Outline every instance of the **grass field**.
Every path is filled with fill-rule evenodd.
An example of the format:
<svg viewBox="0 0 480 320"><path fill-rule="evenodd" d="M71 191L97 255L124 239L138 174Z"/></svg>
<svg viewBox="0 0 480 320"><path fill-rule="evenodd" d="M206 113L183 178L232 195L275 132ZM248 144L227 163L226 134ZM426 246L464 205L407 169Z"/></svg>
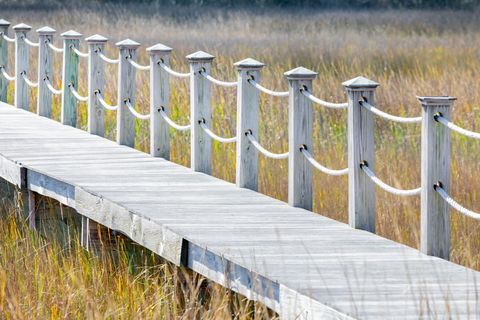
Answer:
<svg viewBox="0 0 480 320"><path fill-rule="evenodd" d="M343 102L346 98L341 82L362 74L380 83L376 98L379 108L396 115L417 116L421 110L416 95L451 95L458 98L452 113L453 121L472 130L480 131L480 19L476 11L329 11L317 12L305 10L224 10L201 8L166 9L153 6L118 6L111 5L49 11L2 11L2 17L14 23L26 22L35 28L49 25L62 32L72 28L87 36L98 33L111 38L106 55L113 56L118 53L113 43L126 37L142 42L138 60L145 64L149 60L144 48L159 42L174 48L171 65L177 70L188 70L185 55L201 49L216 56L211 73L218 78L232 81L236 76L234 62L251 56L267 65L263 70L262 84L273 89L286 90L287 86L283 73L299 65L318 71L318 79L314 81L314 94L327 100ZM375 169L378 176L389 184L406 189L418 187L420 183L420 126L395 124L376 118L375 137L376 148ZM419 197L401 198L377 190L377 230L380 235L414 247L419 247ZM480 143L453 134L452 165L452 196L468 208L480 211L478 172L480 168ZM346 168L346 111L327 110L319 106L314 111L314 155L319 162L333 168ZM287 100L280 98L271 98L261 95L260 142L275 153L287 150ZM480 270L480 224L451 211L452 261ZM329 177L316 172L314 191L314 211L341 221L347 221L347 177ZM213 127L215 132L228 136L235 134L236 112L235 92L231 89L214 88L213 93ZM260 158L260 191L283 200L287 199L287 161ZM214 176L234 182L235 166L235 146L214 144ZM188 82L172 79L172 118L182 123L188 122ZM172 160L189 166L189 135L172 131ZM138 72L138 110L148 111L148 75ZM116 103L116 67L107 67L105 96ZM148 152L148 123L137 122L137 148ZM117 286L127 286L133 280L127 273L115 280L100 276L96 281L118 281ZM79 90L84 95L86 87L86 62L82 61ZM115 138L115 114L107 116L109 138ZM78 126L86 128L86 106L81 103ZM56 80L55 86L59 87L61 58L55 59ZM109 261L92 258L86 263L90 269ZM32 51L30 79L36 79L36 59ZM8 249L5 254L15 261L23 253ZM145 297L142 307L154 302L155 298ZM55 117L59 118L59 100L55 103ZM28 237L29 244L34 251L37 243ZM31 91L32 105L35 105L35 91ZM6 284L16 276L7 274ZM8 266L17 270L17 266L9 262ZM2 237L16 235L2 232ZM153 294L149 287L145 295ZM30 38L37 39L33 31Z"/></svg>

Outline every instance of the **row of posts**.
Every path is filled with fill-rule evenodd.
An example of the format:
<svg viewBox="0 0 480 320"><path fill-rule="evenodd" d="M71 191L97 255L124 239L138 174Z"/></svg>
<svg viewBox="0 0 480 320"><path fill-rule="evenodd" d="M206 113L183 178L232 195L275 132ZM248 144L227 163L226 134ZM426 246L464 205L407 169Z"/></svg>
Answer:
<svg viewBox="0 0 480 320"><path fill-rule="evenodd" d="M419 97L422 106L421 223L421 250L425 253L449 259L449 207L432 187L440 181L448 193L450 185L450 131L435 121L434 115L440 112L444 117L449 118L454 99L450 97ZM360 167L360 163L366 162L372 171L374 167L374 123L373 114L361 106L360 101L366 100L373 105L377 83L362 77L358 77L343 83L348 95L348 172L349 224L355 228L375 232L375 185ZM312 83L317 74L310 70L300 67L285 73L289 86L289 113L288 136L289 146L288 169L288 204L312 211L313 180L312 167L301 152L301 147L306 146L311 153L314 149L312 138L313 125L312 102L300 92L302 88L312 92ZM248 82L252 77L259 83L264 64L252 59L247 59L234 63L238 71L237 104L236 186L258 191L258 152L245 133L250 132L258 138L259 91ZM214 56L201 51L187 56L190 66L191 169L211 175L212 140L199 124L204 120L210 127L211 113L211 83L198 71L209 73ZM147 49L150 56L150 152L153 157L170 158L169 126L159 112L163 110L168 114L170 93L168 72L159 66L159 62L169 66L169 59L172 49L160 43ZM135 68L127 60L135 60L138 43L128 39L115 44L119 50L117 110L117 143L134 148L135 134L134 117L124 104L127 99L135 107ZM104 50L108 38L98 35L94 35L85 39L88 44L88 133L104 136L104 109L96 97L104 88L104 62L96 52ZM69 84L78 90L78 57L71 47L79 48L81 33L69 31L62 34L64 51L63 56L61 123L76 127L77 117L77 101L69 89ZM37 30L39 39L38 88L38 115L52 117L52 96L42 79L52 79L52 52L46 43L53 41L54 29L46 27ZM22 77L21 72L28 73L28 45L24 41L31 26L20 24L13 27L15 34L15 107L29 109L28 88ZM0 65L7 66L7 42L0 36ZM6 102L8 84L5 78L0 77L0 100ZM9 23L0 19L0 31L8 35Z"/></svg>

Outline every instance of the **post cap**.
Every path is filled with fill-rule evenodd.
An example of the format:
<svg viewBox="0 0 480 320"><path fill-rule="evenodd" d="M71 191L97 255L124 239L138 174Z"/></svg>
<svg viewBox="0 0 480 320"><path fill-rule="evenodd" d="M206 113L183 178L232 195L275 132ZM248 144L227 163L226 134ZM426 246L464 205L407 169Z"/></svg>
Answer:
<svg viewBox="0 0 480 320"><path fill-rule="evenodd" d="M160 44L156 44L146 49L147 51L148 52L152 54L163 53L170 53L172 50L173 49L163 44L159 43Z"/></svg>
<svg viewBox="0 0 480 320"><path fill-rule="evenodd" d="M125 39L125 40L120 41L115 44L117 47L127 49L135 49L139 47L140 45L139 43L133 40L129 39Z"/></svg>
<svg viewBox="0 0 480 320"><path fill-rule="evenodd" d="M266 65L265 64L256 60L251 58L247 58L247 59L242 60L235 63L233 64L239 69L260 69L264 67Z"/></svg>
<svg viewBox="0 0 480 320"><path fill-rule="evenodd" d="M18 24L12 27L16 31L29 31L33 28L32 27L24 23L19 23L21 24Z"/></svg>
<svg viewBox="0 0 480 320"><path fill-rule="evenodd" d="M82 37L82 34L79 33L73 30L69 30L61 34L62 37L66 39L78 39Z"/></svg>
<svg viewBox="0 0 480 320"><path fill-rule="evenodd" d="M48 26L44 26L44 27L38 29L35 31L41 35L51 35L55 33L56 31L56 30Z"/></svg>
<svg viewBox="0 0 480 320"><path fill-rule="evenodd" d="M309 69L302 67L298 67L291 70L284 73L284 74L288 80L312 80L316 78L317 74L317 73Z"/></svg>
<svg viewBox="0 0 480 320"><path fill-rule="evenodd" d="M451 105L456 99L455 97L445 96L417 96L417 98L423 106L438 106L440 105L443 106Z"/></svg>
<svg viewBox="0 0 480 320"><path fill-rule="evenodd" d="M203 51L198 51L196 52L186 56L189 62L211 62L215 57Z"/></svg>
<svg viewBox="0 0 480 320"><path fill-rule="evenodd" d="M344 82L342 84L344 87L352 89L373 89L379 86L378 82L373 81L362 76L358 76L358 77L352 79Z"/></svg>
<svg viewBox="0 0 480 320"><path fill-rule="evenodd" d="M8 21L4 19L0 19L0 26L10 26L11 23Z"/></svg>
<svg viewBox="0 0 480 320"><path fill-rule="evenodd" d="M92 43L103 43L108 41L108 38L107 38L103 36L98 34L95 34L86 38L85 39L87 42Z"/></svg>

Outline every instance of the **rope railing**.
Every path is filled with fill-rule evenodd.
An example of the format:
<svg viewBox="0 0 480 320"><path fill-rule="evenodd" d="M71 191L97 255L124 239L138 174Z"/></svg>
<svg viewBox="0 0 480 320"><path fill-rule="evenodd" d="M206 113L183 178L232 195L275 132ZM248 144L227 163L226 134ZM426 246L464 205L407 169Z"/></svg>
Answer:
<svg viewBox="0 0 480 320"><path fill-rule="evenodd" d="M113 105L108 104L104 99L100 91L101 90L96 90L95 93L96 96L101 105L106 109L111 111L115 111L118 109L118 105L113 106Z"/></svg>
<svg viewBox="0 0 480 320"><path fill-rule="evenodd" d="M124 102L128 109L135 117L139 119L144 120L150 119L151 115L149 114L145 114L145 115L140 113L135 110L131 103L130 99L126 99Z"/></svg>
<svg viewBox="0 0 480 320"><path fill-rule="evenodd" d="M9 81L14 81L16 78L16 76L10 76L6 71L4 66L0 66L0 69L3 76Z"/></svg>
<svg viewBox="0 0 480 320"><path fill-rule="evenodd" d="M159 112L162 117L167 123L170 126L175 129L179 131L183 131L190 130L191 126L190 124L186 125L180 125L176 123L167 115L163 106L159 108Z"/></svg>
<svg viewBox="0 0 480 320"><path fill-rule="evenodd" d="M34 42L30 40L26 37L22 37L22 38L25 42L28 45L32 47L39 47L39 42Z"/></svg>
<svg viewBox="0 0 480 320"><path fill-rule="evenodd" d="M135 61L129 57L127 60L132 66L139 70L149 71L150 69L150 65L141 65L139 64Z"/></svg>
<svg viewBox="0 0 480 320"><path fill-rule="evenodd" d="M377 108L373 106L366 101L359 101L360 105L371 112L385 119L396 122L401 123L419 123L422 121L422 117L401 117L389 114L380 110Z"/></svg>
<svg viewBox="0 0 480 320"><path fill-rule="evenodd" d="M176 76L174 77L185 78L190 77L191 73L192 72L185 73L181 73L176 71L172 69L163 62L160 60L158 63L159 66L162 67L165 71L171 75Z"/></svg>
<svg viewBox="0 0 480 320"><path fill-rule="evenodd" d="M348 103L334 103L325 101L314 96L310 93L306 87L303 88L299 91L311 101L319 105L334 109L341 109L346 108L348 107Z"/></svg>
<svg viewBox="0 0 480 320"><path fill-rule="evenodd" d="M212 132L208 126L206 125L206 121L205 119L201 119L200 121L199 119L199 124L201 127L207 134L209 136L213 139L219 142L224 143L232 143L237 141L237 137L226 138L219 136Z"/></svg>
<svg viewBox="0 0 480 320"><path fill-rule="evenodd" d="M38 82L34 82L28 79L27 75L25 71L24 71L21 73L22 77L27 84L29 86L33 88L38 87L39 83Z"/></svg>
<svg viewBox="0 0 480 320"><path fill-rule="evenodd" d="M475 212L464 207L456 201L444 190L442 185L440 184L442 183L438 183L434 185L434 189L442 198L449 206L468 217L472 218L476 220L480 220L480 213Z"/></svg>
<svg viewBox="0 0 480 320"><path fill-rule="evenodd" d="M56 52L61 53L65 52L64 51L64 48L61 48L57 47L48 40L46 41L48 46L49 46L49 48Z"/></svg>
<svg viewBox="0 0 480 320"><path fill-rule="evenodd" d="M255 81L253 77L252 77L246 81L248 81L248 82L260 91L261 91L272 96L281 97L286 97L289 95L289 91L282 92L276 91L271 90L264 87L259 84Z"/></svg>
<svg viewBox="0 0 480 320"><path fill-rule="evenodd" d="M434 117L435 120L440 123L452 130L463 135L467 137L476 139L480 139L480 133L471 131L460 127L456 125L444 117L440 114L436 114Z"/></svg>
<svg viewBox="0 0 480 320"><path fill-rule="evenodd" d="M269 151L262 146L261 145L255 138L250 130L248 130L245 134L254 147L261 153L265 156L274 159L284 159L288 158L289 154L289 152L281 153L274 153Z"/></svg>
<svg viewBox="0 0 480 320"><path fill-rule="evenodd" d="M84 102L88 101L89 96L83 96L78 93L74 87L73 83L69 83L68 86L70 90L70 91L77 100Z"/></svg>
<svg viewBox="0 0 480 320"><path fill-rule="evenodd" d="M368 166L369 165L365 162L360 163L360 167L365 173L377 186L386 191L395 195L404 196L411 196L420 194L421 190L421 187L414 189L410 189L406 190L400 189L395 188L387 184L380 180Z"/></svg>
<svg viewBox="0 0 480 320"><path fill-rule="evenodd" d="M7 41L7 42L11 42L12 43L16 42L16 39L15 38L11 38L6 35L6 34L2 32L1 34L3 39Z"/></svg>
<svg viewBox="0 0 480 320"><path fill-rule="evenodd" d="M220 86L227 87L234 87L238 86L238 81L230 82L223 81L216 79L207 73L205 73L207 72L202 70L198 72L200 73L200 74L211 82Z"/></svg>
<svg viewBox="0 0 480 320"><path fill-rule="evenodd" d="M113 64L118 64L120 60L118 59L113 59L108 57L104 55L102 51L98 50L96 50L96 52L102 60L108 63Z"/></svg>
<svg viewBox="0 0 480 320"><path fill-rule="evenodd" d="M328 175L337 176L345 175L348 174L348 168L342 169L331 169L324 166L317 162L310 153L305 145L302 145L300 148L301 153L302 153L312 166L319 170L320 171Z"/></svg>
<svg viewBox="0 0 480 320"><path fill-rule="evenodd" d="M56 95L60 95L62 94L62 90L61 89L57 89L53 87L53 86L47 76L45 79L44 77L44 82L45 82L47 87L52 93Z"/></svg>
<svg viewBox="0 0 480 320"><path fill-rule="evenodd" d="M89 57L89 53L85 53L76 48L75 46L71 45L70 47L74 52L77 56L85 58L88 58Z"/></svg>

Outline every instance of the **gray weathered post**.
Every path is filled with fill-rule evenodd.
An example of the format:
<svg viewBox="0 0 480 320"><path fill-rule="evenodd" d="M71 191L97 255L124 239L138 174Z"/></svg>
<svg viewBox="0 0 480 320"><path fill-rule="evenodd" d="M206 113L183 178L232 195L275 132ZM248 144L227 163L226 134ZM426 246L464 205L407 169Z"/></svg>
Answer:
<svg viewBox="0 0 480 320"><path fill-rule="evenodd" d="M39 38L38 59L38 88L37 111L38 115L50 118L52 117L52 94L48 88L45 81L48 78L53 85L52 76L52 64L53 52L48 46L48 42L53 42L53 34L57 31L47 26L36 30Z"/></svg>
<svg viewBox="0 0 480 320"><path fill-rule="evenodd" d="M251 131L255 136L258 136L259 91L249 83L249 79L253 77L256 81L260 81L261 70L265 64L250 58L248 58L235 63L238 71L237 104L237 127L236 131L237 135L236 150L236 183L237 187L246 188L256 191L258 190L258 151L251 143L246 134L247 131Z"/></svg>
<svg viewBox="0 0 480 320"><path fill-rule="evenodd" d="M28 65L29 51L28 46L24 40L27 36L27 32L31 30L31 26L22 23L13 27L15 34L15 80L14 99L14 103L15 107L24 109L29 111L29 104L28 85L24 80L22 76L22 72L28 73Z"/></svg>
<svg viewBox="0 0 480 320"><path fill-rule="evenodd" d="M348 194L349 204L349 224L353 227L375 233L375 185L363 171L360 164L365 162L373 171L374 165L374 123L373 114L361 106L360 102L365 100L374 105L374 93L379 84L373 81L360 76L343 83L348 95L348 119L347 123L348 129L348 164L349 172L348 176L349 190Z"/></svg>
<svg viewBox="0 0 480 320"><path fill-rule="evenodd" d="M77 101L70 89L71 86L78 91L78 55L73 51L72 47L79 48L79 39L83 35L73 30L70 30L61 34L63 41L63 64L62 77L63 81L62 88L62 97L61 120L62 124L76 127L77 119Z"/></svg>
<svg viewBox="0 0 480 320"><path fill-rule="evenodd" d="M88 116L87 125L89 133L103 137L105 132L104 125L104 108L100 103L96 96L96 92L101 92L103 95L104 85L104 64L97 52L104 51L105 44L108 39L100 35L96 34L85 39L88 44L88 54L89 52L88 61Z"/></svg>
<svg viewBox="0 0 480 320"><path fill-rule="evenodd" d="M435 256L449 260L450 238L450 229L449 206L434 189L439 184L448 193L450 190L450 161L451 157L450 142L450 130L446 127L436 121L436 117L440 115L448 119L450 118L450 111L455 99L451 97L419 97L422 107L421 161L421 251L426 254Z"/></svg>
<svg viewBox="0 0 480 320"><path fill-rule="evenodd" d="M210 73L211 65L214 56L202 51L198 51L186 57L190 64L190 106L191 136L191 168L195 171L202 172L207 174L211 174L211 147L212 143L211 139L204 131L199 123L204 120L209 124L211 119L211 112L210 108L211 102L210 82L199 73L200 70L208 74Z"/></svg>
<svg viewBox="0 0 480 320"><path fill-rule="evenodd" d="M8 58L8 42L1 36L2 34L8 36L8 30L11 23L3 19L0 19L0 66L3 66L7 72ZM2 76L0 76L0 101L7 102L8 87L9 81Z"/></svg>
<svg viewBox="0 0 480 320"><path fill-rule="evenodd" d="M117 101L118 105L117 116L117 143L121 145L125 145L130 147L134 147L135 139L135 116L128 110L125 102L129 100L132 105L135 105L135 81L136 69L128 61L131 57L134 61L136 57L136 50L141 44L129 39L128 39L115 43L119 50L118 86L118 96Z"/></svg>
<svg viewBox="0 0 480 320"><path fill-rule="evenodd" d="M172 50L171 48L162 44L157 44L147 49L150 55L150 112L151 116L150 121L150 154L154 157L161 157L167 160L170 160L170 150L169 127L168 125L159 112L163 109L166 114L169 114L169 102L170 98L169 79L169 74L158 64L163 62L164 64L169 65L169 56Z"/></svg>
<svg viewBox="0 0 480 320"><path fill-rule="evenodd" d="M312 210L312 190L313 186L312 167L301 151L302 147L312 151L313 143L312 144L313 126L312 103L306 96L302 94L301 90L306 89L311 92L312 90L312 82L315 78L317 73L303 67L299 67L284 73L289 82L289 124L288 128L289 140L288 175L288 204L295 207L300 207L308 210Z"/></svg>

